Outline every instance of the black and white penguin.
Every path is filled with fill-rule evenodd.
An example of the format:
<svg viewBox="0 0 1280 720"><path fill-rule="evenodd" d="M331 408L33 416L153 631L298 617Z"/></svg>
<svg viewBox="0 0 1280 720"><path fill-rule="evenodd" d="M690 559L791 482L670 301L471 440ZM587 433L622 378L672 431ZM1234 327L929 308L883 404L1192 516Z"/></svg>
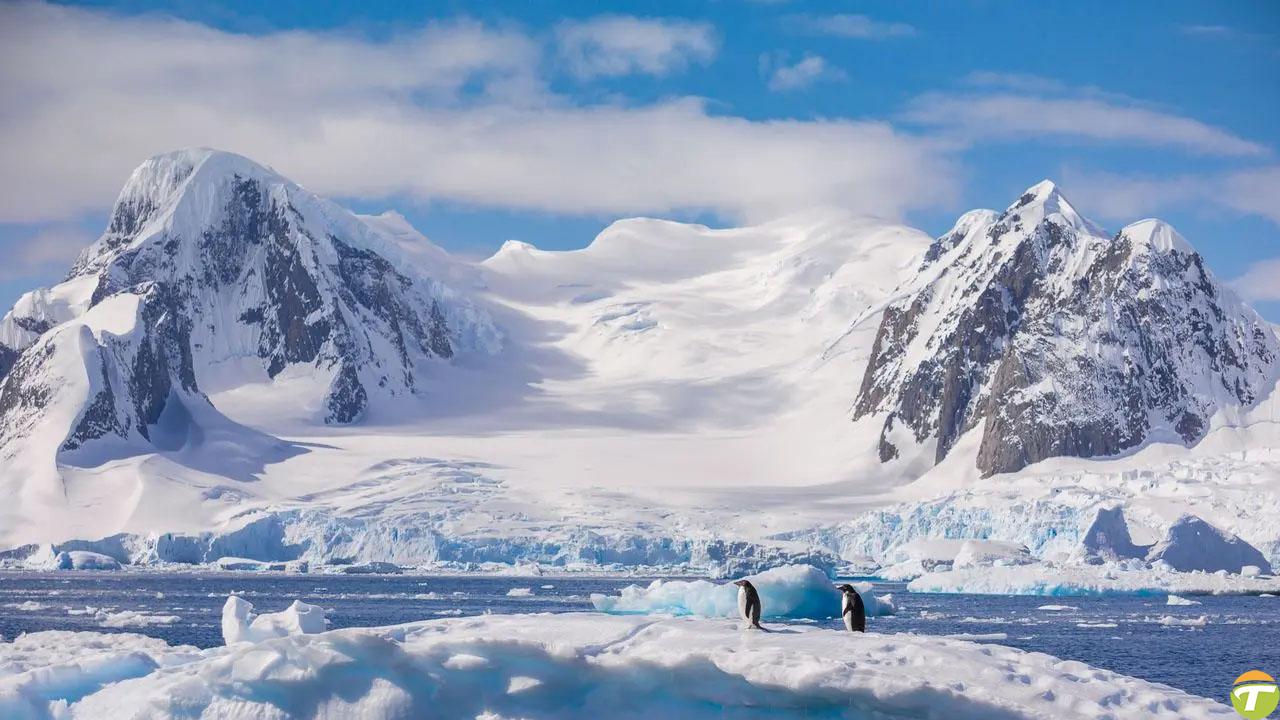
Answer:
<svg viewBox="0 0 1280 720"><path fill-rule="evenodd" d="M733 584L739 587L738 596L738 605L742 619L748 622L751 628L761 629L760 620L762 608L758 593L752 584L745 579L736 581Z"/></svg>
<svg viewBox="0 0 1280 720"><path fill-rule="evenodd" d="M847 630L854 632L865 632L866 624L866 619L864 603L856 589L851 585L846 583L838 587L842 594L842 619Z"/></svg>

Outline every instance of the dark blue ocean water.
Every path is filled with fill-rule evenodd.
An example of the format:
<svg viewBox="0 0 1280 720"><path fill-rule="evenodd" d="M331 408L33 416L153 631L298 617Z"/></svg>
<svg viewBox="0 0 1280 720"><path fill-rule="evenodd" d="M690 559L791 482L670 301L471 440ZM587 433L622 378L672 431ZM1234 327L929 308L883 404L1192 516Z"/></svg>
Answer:
<svg viewBox="0 0 1280 720"><path fill-rule="evenodd" d="M261 612L278 611L293 597L328 608L331 627L375 626L457 615L591 610L590 593L614 593L628 584L645 584L650 580L632 577L358 576L310 574L83 572L32 573L0 572L0 636L11 638L22 632L57 629L138 632L170 641L207 647L221 644L220 612L228 593L242 594ZM899 608L896 616L869 619L869 631L971 636L980 642L993 642L1076 660L1224 701L1234 679L1248 668L1280 673L1280 598L1244 597L1197 597L1199 606L1166 606L1164 597L1059 598L910 594L899 584L879 584L876 593L892 593ZM180 618L169 623L103 628L104 616L85 607L116 613L125 610ZM529 589L529 596L508 596L512 588ZM1041 610L1046 605L1071 606L1064 610Z"/></svg>

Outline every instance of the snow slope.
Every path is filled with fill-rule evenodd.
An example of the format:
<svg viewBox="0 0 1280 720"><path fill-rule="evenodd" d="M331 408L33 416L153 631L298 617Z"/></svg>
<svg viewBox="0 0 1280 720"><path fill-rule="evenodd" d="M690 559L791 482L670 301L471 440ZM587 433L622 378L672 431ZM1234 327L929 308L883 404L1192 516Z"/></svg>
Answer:
<svg viewBox="0 0 1280 720"><path fill-rule="evenodd" d="M1074 556L1100 508L1122 507L1136 543L1154 544L1186 512L1240 537L1276 564L1280 534L1266 510L1280 502L1280 415L1272 361L1275 332L1214 282L1186 242L1164 225L1138 222L1112 240L1045 185L1005 213L974 211L937 242L916 230L871 218L826 213L788 217L753 227L722 229L651 219L618 220L581 251L547 252L513 240L481 264L450 257L393 213L357 217L241 157L209 151L183 151L148 160L125 188L104 237L84 253L66 283L27 295L0 323L0 345L15 364L0 385L0 487L13 501L0 510L0 547L52 542L51 551L93 551L129 563L208 563L225 556L265 561L372 562L478 568L525 562L568 568L659 568L738 575L794 562L830 570L846 562L889 561L895 548L920 538L982 539L1024 545L1037 557ZM1097 311L1101 289L1078 297L1068 290L1105 256L1105 280L1145 300L1133 313L1176 297L1216 321L1199 336L1174 319L1142 368L1173 367L1170 380L1144 395L1137 444L1098 445L1102 458L1049 457L1012 472L984 477L985 422L955 424L940 462L935 440L888 421L882 409L899 406L908 374L885 371L884 408L858 413L870 358L886 352L885 308L908 306L926 292L939 310L903 339L902 372L964 334L940 329L976 306L959 274L1000 275L997 253L1046 249L1050 225L1075 238L1031 263L1042 301L1017 347L1048 343L1059 361L1074 338L1093 338L1091 329L1058 322L1078 307ZM265 275L288 277L298 267L318 305L294 308L310 291L272 296ZM1063 397L1028 425L1040 432L1071 420L1083 399ZM451 356L432 349L433 307L443 314ZM278 263L253 249L274 244L316 261ZM332 416L332 402L364 391L363 411ZM1133 351L1128 335L1099 352L1109 361ZM1202 420L1195 434L1176 433L1180 412ZM1039 382L1017 388L1026 397L1049 398ZM979 241L1003 223L994 251ZM68 449L87 417L88 441ZM901 452L883 463L886 438ZM175 306L163 287L183 287ZM106 373L114 402L101 401ZM970 389L994 388L985 374ZM1085 389L1110 397L1106 383Z"/></svg>
<svg viewBox="0 0 1280 720"><path fill-rule="evenodd" d="M588 614L493 616L429 621L382 628L356 628L267 640L154 660L152 640L133 663L117 665L113 678L84 673L70 687L36 668L17 675L0 675L0 709L7 718L46 717L50 707L66 701L65 718L234 716L238 718L323 717L402 718L435 716L442 708L457 717L653 718L750 717L936 717L1011 720L1018 718L1230 718L1235 714L1224 705L1076 662L995 646L925 636L857 634L794 626L778 632L743 631L731 620L656 619Z"/></svg>

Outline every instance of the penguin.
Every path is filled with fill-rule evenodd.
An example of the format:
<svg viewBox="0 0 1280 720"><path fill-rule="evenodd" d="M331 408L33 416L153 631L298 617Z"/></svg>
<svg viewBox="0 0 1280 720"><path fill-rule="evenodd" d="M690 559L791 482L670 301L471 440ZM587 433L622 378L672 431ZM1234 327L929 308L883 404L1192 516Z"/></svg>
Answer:
<svg viewBox="0 0 1280 720"><path fill-rule="evenodd" d="M738 596L738 605L742 619L748 622L752 628L761 629L760 620L762 608L758 593L752 584L745 579L736 581L733 584L739 587Z"/></svg>
<svg viewBox="0 0 1280 720"><path fill-rule="evenodd" d="M847 630L853 632L865 632L866 622L864 603L856 589L851 585L846 583L838 587L842 594L842 619Z"/></svg>

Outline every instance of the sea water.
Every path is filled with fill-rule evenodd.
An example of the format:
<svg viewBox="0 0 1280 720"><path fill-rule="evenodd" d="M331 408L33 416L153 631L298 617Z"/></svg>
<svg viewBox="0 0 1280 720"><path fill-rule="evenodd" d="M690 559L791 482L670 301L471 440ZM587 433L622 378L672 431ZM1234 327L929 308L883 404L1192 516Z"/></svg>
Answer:
<svg viewBox="0 0 1280 720"><path fill-rule="evenodd" d="M590 593L615 593L629 584L647 584L652 578L584 576L452 576L70 571L52 573L0 572L0 636L11 639L22 632L58 629L142 633L174 643L209 647L221 644L220 611L229 593L246 597L259 613L281 610L294 597L326 608L331 628L386 625L435 618L482 614L591 611ZM1221 700L1237 676L1248 669L1280 671L1280 597L1196 596L1197 606L1168 606L1165 596L1046 597L909 594L901 584L877 583L876 594L892 593L899 610L897 616L868 618L869 632L954 636L1052 654ZM838 628L838 619L815 623Z"/></svg>

